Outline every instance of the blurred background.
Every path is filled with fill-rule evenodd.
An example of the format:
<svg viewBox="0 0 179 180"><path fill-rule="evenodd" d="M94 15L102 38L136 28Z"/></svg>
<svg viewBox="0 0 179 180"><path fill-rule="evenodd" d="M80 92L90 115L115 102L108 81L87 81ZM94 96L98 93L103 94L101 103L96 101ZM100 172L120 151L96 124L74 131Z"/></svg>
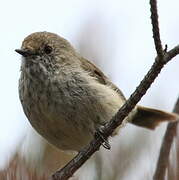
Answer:
<svg viewBox="0 0 179 180"><path fill-rule="evenodd" d="M7 0L0 2L0 15L1 29L0 38L1 42L0 55L0 81L1 85L0 92L0 110L1 114L0 121L0 169L8 172L19 180L21 176L28 180L28 173L32 174L33 179L42 177L46 174L52 173L71 158L74 154L66 154L47 144L47 142L34 132L28 122L22 110L18 96L18 81L20 74L20 57L14 50L20 47L23 39L32 32L41 31L48 31L56 33L69 40L77 50L85 57L92 61L103 70L110 79L122 90L127 98L132 93L152 64L156 55L152 35L152 31L150 19L150 9L148 1L139 0L135 1L128 0L124 1L120 0L54 0L50 1L36 0L27 1L19 0L13 1ZM150 131L129 125L122 129L118 136L111 139L112 150L108 151L103 148L86 163L76 174L73 178L79 179L100 180L125 180L129 179L134 180L152 179L163 135L165 131L166 123L154 131ZM179 86L178 81L179 73L178 69L179 65L179 56L170 62L162 71L160 75L140 102L140 104L165 110L171 111L179 94ZM163 45L168 44L168 50L179 43L179 26L178 24L179 14L178 10L179 4L178 0L171 1L159 1L158 4L161 35ZM23 167L19 168L16 164L14 172L9 170L9 162L12 166L12 162L18 164L22 163ZM3 179L8 179L5 174Z"/></svg>

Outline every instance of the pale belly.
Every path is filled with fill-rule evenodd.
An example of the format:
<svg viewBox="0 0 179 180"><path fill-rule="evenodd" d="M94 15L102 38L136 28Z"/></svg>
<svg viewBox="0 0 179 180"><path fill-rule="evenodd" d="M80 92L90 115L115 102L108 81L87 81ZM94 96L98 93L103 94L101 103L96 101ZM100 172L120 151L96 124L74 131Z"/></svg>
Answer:
<svg viewBox="0 0 179 180"><path fill-rule="evenodd" d="M92 82L90 85L82 86L72 84L68 84L68 88L62 87L57 87L52 89L51 87L45 89L43 88L39 91L34 87L30 87L33 94L29 95L29 88L23 88L23 93L21 89L21 95L21 100L23 107L25 113L32 126L46 139L52 144L59 148L63 150L72 150L79 151L83 147L89 143L92 139L96 130L99 126L103 125L112 118L113 114L114 115L124 102L120 98L117 92L116 92L109 87L100 84L96 82Z"/></svg>

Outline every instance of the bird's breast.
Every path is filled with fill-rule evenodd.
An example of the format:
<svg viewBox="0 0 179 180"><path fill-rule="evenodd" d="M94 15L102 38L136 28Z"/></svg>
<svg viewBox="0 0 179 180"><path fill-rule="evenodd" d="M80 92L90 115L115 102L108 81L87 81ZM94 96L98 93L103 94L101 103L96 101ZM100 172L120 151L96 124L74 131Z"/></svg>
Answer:
<svg viewBox="0 0 179 180"><path fill-rule="evenodd" d="M25 77L25 75L21 75L19 86L20 97L24 111L27 117L35 129L51 143L60 148L66 150L78 150L89 142L93 137L96 128L104 124L111 119L114 114L116 113L120 106L124 103L121 99L117 92L110 87L99 83L97 81L86 74L82 74L78 73L71 73L66 75L65 77L61 76L54 77L48 80L47 79L43 82Z"/></svg>

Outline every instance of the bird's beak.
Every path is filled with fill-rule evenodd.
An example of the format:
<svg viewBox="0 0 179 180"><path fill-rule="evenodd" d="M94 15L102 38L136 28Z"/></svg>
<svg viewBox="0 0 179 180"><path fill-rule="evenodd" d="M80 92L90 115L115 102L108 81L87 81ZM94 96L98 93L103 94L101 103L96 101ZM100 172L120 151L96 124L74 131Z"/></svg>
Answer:
<svg viewBox="0 0 179 180"><path fill-rule="evenodd" d="M25 57L32 56L33 55L37 55L35 53L29 50L25 49L15 49L16 52Z"/></svg>

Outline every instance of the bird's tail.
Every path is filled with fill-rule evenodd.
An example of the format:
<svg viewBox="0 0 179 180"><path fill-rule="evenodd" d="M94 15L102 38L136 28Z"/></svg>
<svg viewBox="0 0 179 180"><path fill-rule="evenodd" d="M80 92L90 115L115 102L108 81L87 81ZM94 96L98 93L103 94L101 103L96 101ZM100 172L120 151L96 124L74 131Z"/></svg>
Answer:
<svg viewBox="0 0 179 180"><path fill-rule="evenodd" d="M138 126L153 130L154 129L161 123L166 121L170 122L179 120L179 115L178 115L174 113L170 113L163 111L155 109L143 107L144 106L137 106L136 111L132 117L131 123Z"/></svg>

